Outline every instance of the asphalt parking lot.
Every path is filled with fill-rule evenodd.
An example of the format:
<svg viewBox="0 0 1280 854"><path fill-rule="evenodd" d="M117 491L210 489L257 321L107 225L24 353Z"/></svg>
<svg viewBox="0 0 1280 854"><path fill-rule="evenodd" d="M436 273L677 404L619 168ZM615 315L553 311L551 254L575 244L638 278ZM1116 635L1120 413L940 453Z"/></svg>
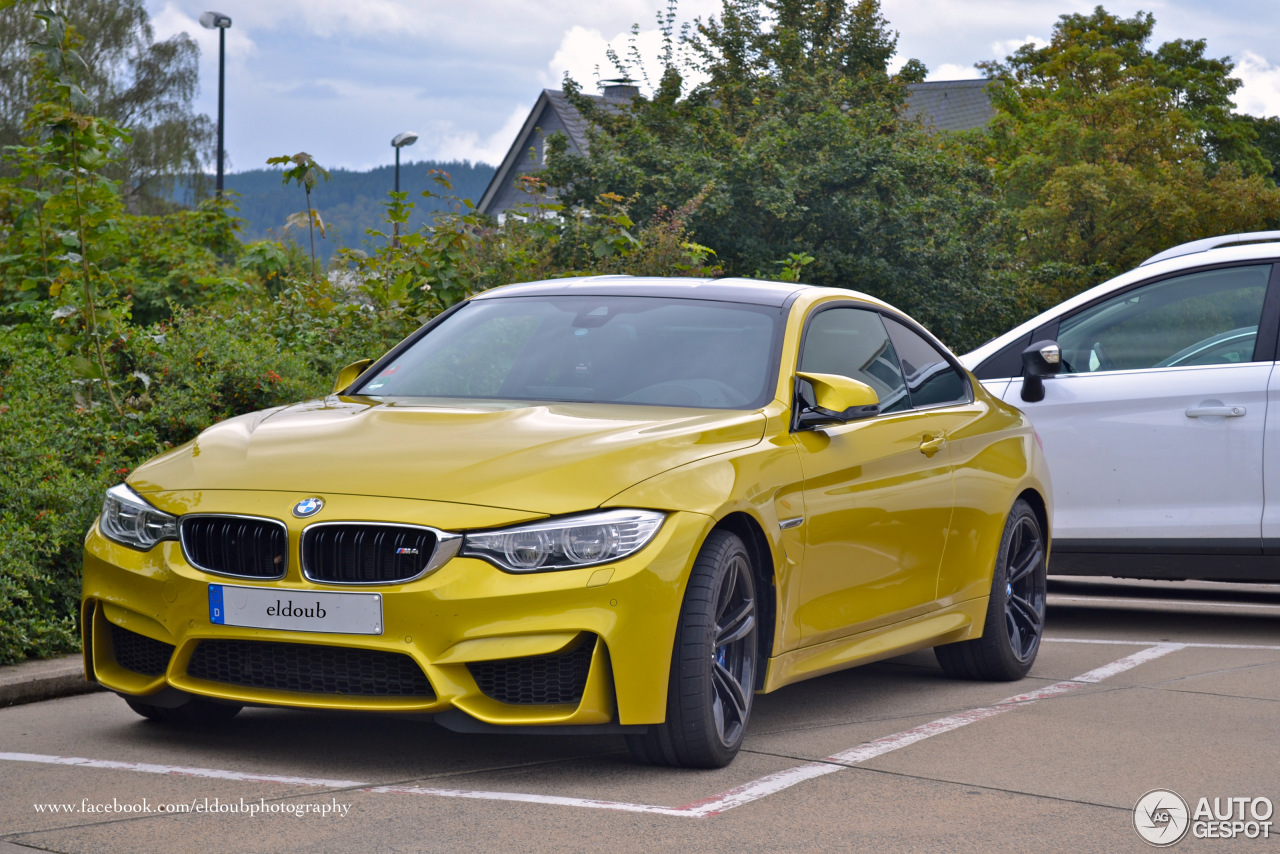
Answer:
<svg viewBox="0 0 1280 854"><path fill-rule="evenodd" d="M0 851L114 852L577 851L1137 851L1149 848L1134 829L1134 804L1153 788L1173 790L1195 811L1200 798L1245 815L1234 839L1202 838L1232 831L1232 821L1204 821L1175 846L1189 851L1280 850L1280 818L1249 816L1280 800L1280 586L1051 579L1048 636L1030 678L1013 684L955 682L944 678L928 651L818 679L759 697L744 751L729 768L714 772L634 766L618 738L460 735L421 718L250 709L219 731L186 730L143 722L112 694L83 695L0 709Z"/></svg>

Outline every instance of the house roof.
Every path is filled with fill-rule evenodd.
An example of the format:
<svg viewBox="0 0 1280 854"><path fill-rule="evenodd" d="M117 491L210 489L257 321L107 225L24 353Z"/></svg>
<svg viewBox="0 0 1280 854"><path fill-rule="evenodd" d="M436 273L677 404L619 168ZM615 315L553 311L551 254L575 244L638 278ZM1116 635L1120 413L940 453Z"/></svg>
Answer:
<svg viewBox="0 0 1280 854"><path fill-rule="evenodd" d="M914 119L919 118L927 125L941 131L959 131L980 128L987 124L995 113L985 89L991 80L985 79L951 81L928 81L910 85L906 111L908 117Z"/></svg>
<svg viewBox="0 0 1280 854"><path fill-rule="evenodd" d="M571 150L577 153L585 153L588 147L586 120L559 89L543 89L534 106L502 161L497 168L477 206L481 213L499 213L491 209L501 190L511 185L520 171L517 167L521 160L534 145L533 136L538 130L550 124L563 131L568 139ZM601 102L605 100L603 96L586 96Z"/></svg>
<svg viewBox="0 0 1280 854"><path fill-rule="evenodd" d="M544 89L543 94L547 96L550 105L565 126L566 133L576 153L585 153L588 145L587 134L587 122L579 112L570 102L561 90ZM603 96L586 96L596 101L604 102Z"/></svg>
<svg viewBox="0 0 1280 854"><path fill-rule="evenodd" d="M495 215L507 209L504 199L518 174L534 170L518 168L531 150L541 151L540 141L534 138L540 129L546 134L562 129L568 139L570 149L576 153L585 153L588 147L587 122L561 90L544 88L477 205L478 212ZM934 81L910 84L906 110L907 118L922 120L927 126L940 131L961 131L983 127L995 114L985 90L989 79ZM586 96L603 104L611 100L604 96Z"/></svg>

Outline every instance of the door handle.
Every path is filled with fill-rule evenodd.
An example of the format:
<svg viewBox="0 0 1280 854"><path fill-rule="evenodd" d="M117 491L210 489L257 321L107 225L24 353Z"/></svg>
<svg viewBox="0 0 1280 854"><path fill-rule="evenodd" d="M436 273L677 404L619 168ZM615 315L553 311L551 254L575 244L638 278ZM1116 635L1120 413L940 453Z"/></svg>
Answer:
<svg viewBox="0 0 1280 854"><path fill-rule="evenodd" d="M1247 411L1246 407L1237 405L1202 405L1191 407L1186 410L1187 417L1195 418L1200 417L1240 417L1245 415Z"/></svg>
<svg viewBox="0 0 1280 854"><path fill-rule="evenodd" d="M923 437L918 449L927 457L931 457L939 451L946 443L946 439L942 436L934 437L927 435Z"/></svg>

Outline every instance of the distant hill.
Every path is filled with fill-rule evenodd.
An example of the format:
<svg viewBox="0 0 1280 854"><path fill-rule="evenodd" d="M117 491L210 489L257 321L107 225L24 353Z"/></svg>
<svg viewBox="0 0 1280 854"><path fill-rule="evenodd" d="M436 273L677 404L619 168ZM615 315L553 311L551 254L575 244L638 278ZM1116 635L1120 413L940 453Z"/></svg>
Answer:
<svg viewBox="0 0 1280 854"><path fill-rule="evenodd" d="M389 230L383 219L384 206L394 186L394 169L393 165L362 172L340 169L331 170L332 181L319 183L312 193L312 204L326 223L327 238L316 240L317 255L328 260L339 247L363 248L367 229ZM306 209L305 192L293 182L283 187L280 169L260 169L225 175L225 188L240 195L234 199L239 217L247 221L239 236L246 242L284 236L284 224L290 214ZM478 202L494 172L494 167L483 163L422 161L401 164L401 188L415 204L408 227L412 229L426 222L430 212L442 207L437 200L422 198L421 193L427 189L440 189L427 177L430 170L439 168L450 175L454 195ZM307 233L294 230L289 235L302 246L307 246Z"/></svg>

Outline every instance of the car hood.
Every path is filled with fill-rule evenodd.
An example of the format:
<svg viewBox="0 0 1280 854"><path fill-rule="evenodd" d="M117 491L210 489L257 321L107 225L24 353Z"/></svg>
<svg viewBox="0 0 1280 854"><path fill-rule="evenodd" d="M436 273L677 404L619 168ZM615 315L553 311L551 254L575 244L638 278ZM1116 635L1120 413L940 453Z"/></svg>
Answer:
<svg viewBox="0 0 1280 854"><path fill-rule="evenodd" d="M129 478L130 487L143 494L174 490L275 490L309 495L344 494L420 499L507 508L542 514L568 513L593 508L624 489L677 466L758 443L763 437L765 419L762 413L664 407L570 403L536 404L493 402L385 402L367 398L333 397L237 417L214 425L191 442L143 464Z"/></svg>

